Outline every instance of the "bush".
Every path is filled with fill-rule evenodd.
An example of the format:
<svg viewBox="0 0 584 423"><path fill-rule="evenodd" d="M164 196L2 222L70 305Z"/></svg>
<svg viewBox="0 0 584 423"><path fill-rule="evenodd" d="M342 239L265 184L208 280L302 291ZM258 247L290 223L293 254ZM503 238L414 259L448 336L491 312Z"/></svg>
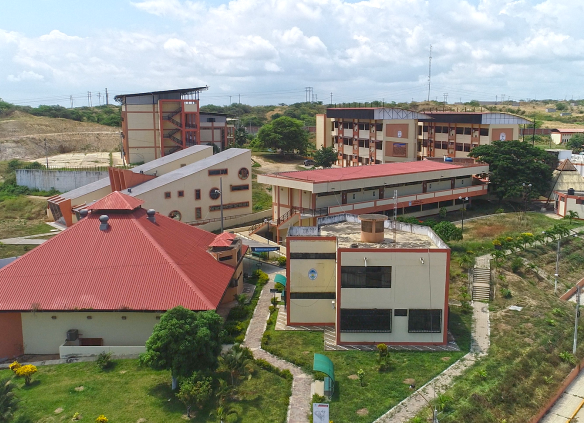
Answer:
<svg viewBox="0 0 584 423"><path fill-rule="evenodd" d="M512 297L512 291L506 288L502 288L501 291L502 298L503 297L508 299Z"/></svg>
<svg viewBox="0 0 584 423"><path fill-rule="evenodd" d="M96 359L96 364L103 370L111 366L112 362L112 353L110 352L104 352L106 351L99 353L97 360Z"/></svg>
<svg viewBox="0 0 584 423"><path fill-rule="evenodd" d="M32 375L38 371L36 366L30 364L26 365L17 367L15 371L16 376L25 378L25 384L28 385L31 383L31 379Z"/></svg>
<svg viewBox="0 0 584 423"><path fill-rule="evenodd" d="M447 211L446 207L441 207L439 210L439 214L440 218L445 219L447 215Z"/></svg>
<svg viewBox="0 0 584 423"><path fill-rule="evenodd" d="M282 266L286 266L287 261L286 257L280 256L277 259L278 265L284 267Z"/></svg>
<svg viewBox="0 0 584 423"><path fill-rule="evenodd" d="M270 363L267 361L263 359L256 359L255 362L257 366L265 370L275 374L285 379L289 380L293 380L293 376L289 370L285 369L286 370L281 370L274 366Z"/></svg>
<svg viewBox="0 0 584 423"><path fill-rule="evenodd" d="M190 408L194 405L200 408L210 399L213 392L212 385L213 381L211 377L198 378L195 374L193 376L183 381L180 385L180 389L176 396L187 408L187 416L190 417Z"/></svg>
<svg viewBox="0 0 584 423"><path fill-rule="evenodd" d="M457 227L453 223L446 221L444 221L437 224L433 227L434 232L440 237L443 241L448 242L452 240L462 240L462 229Z"/></svg>
<svg viewBox="0 0 584 423"><path fill-rule="evenodd" d="M283 285L280 283L276 283L274 288L279 290L279 292L283 292L285 289L284 285Z"/></svg>
<svg viewBox="0 0 584 423"><path fill-rule="evenodd" d="M270 307L269 305L269 311L270 315L277 311L278 309L275 305L271 305Z"/></svg>
<svg viewBox="0 0 584 423"><path fill-rule="evenodd" d="M516 257L512 260L511 264L511 268L512 272L517 274L519 272L523 265L523 261L520 257Z"/></svg>
<svg viewBox="0 0 584 423"><path fill-rule="evenodd" d="M108 423L108 418L105 416L103 415L101 415L97 417L95 421L97 422L95 423Z"/></svg>

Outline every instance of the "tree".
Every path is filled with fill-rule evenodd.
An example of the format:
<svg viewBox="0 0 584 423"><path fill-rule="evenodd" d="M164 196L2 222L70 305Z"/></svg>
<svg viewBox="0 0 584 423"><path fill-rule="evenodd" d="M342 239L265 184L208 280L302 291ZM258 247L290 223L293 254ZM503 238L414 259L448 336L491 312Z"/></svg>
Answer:
<svg viewBox="0 0 584 423"><path fill-rule="evenodd" d="M0 423L7 423L11 421L14 413L17 407L17 400L14 394L13 389L14 386L9 378L5 378L0 381Z"/></svg>
<svg viewBox="0 0 584 423"><path fill-rule="evenodd" d="M232 348L222 354L220 358L221 365L230 372L232 385L235 385L235 381L237 377L247 374L249 374L252 354L247 348L242 347L237 343L232 346Z"/></svg>
<svg viewBox="0 0 584 423"><path fill-rule="evenodd" d="M170 370L172 377L172 390L177 389L177 377L188 377L195 372L213 370L217 367L219 354L221 350L222 328L222 318L214 311L194 312L179 306L166 312L162 315L159 323L155 326L152 334L146 343L146 352L139 357L141 362L159 370Z"/></svg>
<svg viewBox="0 0 584 423"><path fill-rule="evenodd" d="M337 153L333 147L326 147L322 146L320 150L315 151L313 156L316 166L321 166L324 168L330 168L334 163L337 159Z"/></svg>
<svg viewBox="0 0 584 423"><path fill-rule="evenodd" d="M550 160L550 155L543 150L526 143L515 140L513 141L495 141L488 145L481 145L474 148L469 154L480 162L489 164L491 191L501 201L505 198L519 198L525 195L527 200L542 195L547 195L553 171ZM523 184L532 186L529 190L525 190Z"/></svg>
<svg viewBox="0 0 584 423"><path fill-rule="evenodd" d="M452 240L462 240L462 229L457 227L453 223L446 221L442 221L434 226L433 229L434 231L443 241L448 242Z"/></svg>
<svg viewBox="0 0 584 423"><path fill-rule="evenodd" d="M567 109L567 105L565 103L557 102L555 106L556 110L561 111L565 110Z"/></svg>
<svg viewBox="0 0 584 423"><path fill-rule="evenodd" d="M574 219L578 219L579 217L579 216L578 212L570 210L568 212L567 210L565 217L564 215L564 219L569 219L569 223L571 226L573 218Z"/></svg>
<svg viewBox="0 0 584 423"><path fill-rule="evenodd" d="M215 410L210 413L210 417L214 417L222 423L226 422L225 421L229 416L237 413L235 410L225 405L221 405Z"/></svg>
<svg viewBox="0 0 584 423"><path fill-rule="evenodd" d="M250 136L246 131L244 127L240 127L235 130L234 137L234 144L239 147L240 147L247 143L250 137Z"/></svg>
<svg viewBox="0 0 584 423"><path fill-rule="evenodd" d="M566 142L566 146L570 149L576 154L577 154L581 153L584 149L584 134L582 133L579 133L572 135L568 141Z"/></svg>
<svg viewBox="0 0 584 423"><path fill-rule="evenodd" d="M259 131L257 135L257 139L264 148L270 148L287 152L298 151L299 154L305 154L308 146L308 132L303 129L303 123L295 119L286 116L282 116L263 126Z"/></svg>
<svg viewBox="0 0 584 423"><path fill-rule="evenodd" d="M194 405L200 408L210 399L213 391L212 388L212 377L197 378L194 374L193 376L181 382L180 386L180 390L176 395L179 400L187 407L187 417L191 418L190 411L192 406Z"/></svg>

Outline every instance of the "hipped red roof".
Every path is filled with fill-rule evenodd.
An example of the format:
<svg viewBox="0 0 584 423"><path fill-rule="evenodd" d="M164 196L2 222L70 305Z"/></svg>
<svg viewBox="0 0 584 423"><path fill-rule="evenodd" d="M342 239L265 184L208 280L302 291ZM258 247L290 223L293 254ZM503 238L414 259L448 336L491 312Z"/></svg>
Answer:
<svg viewBox="0 0 584 423"><path fill-rule="evenodd" d="M146 210L140 208L131 213L108 213L110 228L105 231L100 230L99 213L92 213L74 225L0 270L0 310L74 310L83 309L106 310L140 310L163 311L180 305L192 310L205 310L214 309L218 306L234 272L234 268L218 261L207 252L207 246L216 239L214 234L176 221L156 213L155 224L147 219Z"/></svg>
<svg viewBox="0 0 584 423"><path fill-rule="evenodd" d="M211 247L228 247L232 245L232 242L234 238L235 240L235 235L227 232L223 232L222 234L216 236L216 238L208 245Z"/></svg>
<svg viewBox="0 0 584 423"><path fill-rule="evenodd" d="M145 202L137 198L131 197L122 193L118 191L114 191L106 196L87 207L88 210L133 210L141 206Z"/></svg>

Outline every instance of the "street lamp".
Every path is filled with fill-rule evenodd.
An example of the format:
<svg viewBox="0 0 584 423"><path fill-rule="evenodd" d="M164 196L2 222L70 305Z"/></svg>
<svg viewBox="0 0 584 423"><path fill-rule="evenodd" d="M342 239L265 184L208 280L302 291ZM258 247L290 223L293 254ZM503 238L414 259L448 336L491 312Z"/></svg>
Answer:
<svg viewBox="0 0 584 423"><path fill-rule="evenodd" d="M420 389L416 392L424 399L432 411L433 413L432 423L439 423L438 416L438 412L435 405L433 409L431 404L425 397L422 393ZM416 389L415 388L415 384L414 386L413 384L409 386L410 390Z"/></svg>
<svg viewBox="0 0 584 423"><path fill-rule="evenodd" d="M556 262L556 266L554 276L554 294L557 294L557 286L559 274L559 264L560 250L561 240L570 236L578 237L576 236L579 234L574 233L563 237L559 237L557 241ZM544 230L542 233L547 236L547 234Z"/></svg>
<svg viewBox="0 0 584 423"><path fill-rule="evenodd" d="M532 184L530 183L528 184L522 183L523 191L524 209L524 213L528 212L527 211L527 203L532 186Z"/></svg>
<svg viewBox="0 0 584 423"><path fill-rule="evenodd" d="M223 224L223 207L222 188L222 179L220 176L220 187L218 191L216 188L215 192L219 194L220 198L220 226L221 232L222 234L224 229Z"/></svg>
<svg viewBox="0 0 584 423"><path fill-rule="evenodd" d="M264 219L264 223L267 223L267 235L266 237L268 245L269 245L270 240L269 239L270 227L270 223L269 219Z"/></svg>
<svg viewBox="0 0 584 423"><path fill-rule="evenodd" d="M463 206L461 209L461 230L463 233L464 229L464 218L465 202L469 200L469 199L470 198L466 197L459 196L459 200L462 200L463 204Z"/></svg>

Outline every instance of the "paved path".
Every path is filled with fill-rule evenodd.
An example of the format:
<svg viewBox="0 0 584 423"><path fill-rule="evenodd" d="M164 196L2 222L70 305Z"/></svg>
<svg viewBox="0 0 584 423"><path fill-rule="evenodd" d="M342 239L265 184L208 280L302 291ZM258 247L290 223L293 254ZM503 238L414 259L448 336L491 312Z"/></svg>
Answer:
<svg viewBox="0 0 584 423"><path fill-rule="evenodd" d="M243 345L250 349L256 359L264 359L280 369L288 369L294 377L292 387L292 394L290 398L287 418L287 422L292 423L308 423L311 404L311 384L313 381L312 377L306 374L298 367L288 362L278 358L267 352L261 348L261 339L266 329L271 297L269 290L274 287L274 283L271 279L265 286L262 291L257 305L249 325ZM272 274L283 272L281 268L279 272L275 272Z"/></svg>
<svg viewBox="0 0 584 423"><path fill-rule="evenodd" d="M540 420L540 423L565 423L577 411L579 406L584 400L584 372L581 372L574 380L550 410L547 415ZM580 411L576 416L579 417L578 421L584 421L584 411Z"/></svg>
<svg viewBox="0 0 584 423"><path fill-rule="evenodd" d="M474 302L473 307L473 318L471 351L436 377L420 388L414 393L375 421L374 423L401 423L406 422L415 417L423 408L428 406L426 399L430 400L443 393L453 384L454 378L462 374L465 370L471 366L481 357L487 354L489 346L489 317L488 304L479 302Z"/></svg>

